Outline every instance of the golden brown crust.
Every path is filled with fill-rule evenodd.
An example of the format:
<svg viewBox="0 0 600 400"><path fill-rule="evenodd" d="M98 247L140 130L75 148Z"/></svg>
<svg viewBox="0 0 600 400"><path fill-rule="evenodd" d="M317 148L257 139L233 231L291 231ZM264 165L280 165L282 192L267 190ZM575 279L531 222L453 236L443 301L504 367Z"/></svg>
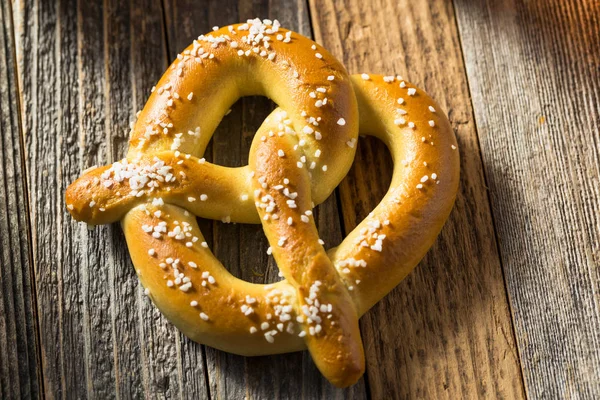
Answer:
<svg viewBox="0 0 600 400"><path fill-rule="evenodd" d="M449 215L458 189L460 165L456 139L451 126L440 106L424 92L405 80L374 75L367 80L353 74L352 78L359 103L360 123L360 133L378 137L387 145L394 161L394 169L390 189L372 213L353 230L338 247L327 251L347 285L353 286L353 296L359 315L363 314L401 281L418 263L432 245ZM372 251L373 240L365 237L369 233L386 234L382 242L382 251ZM368 267L353 267L342 260L364 260ZM365 239L370 247L360 245ZM414 94L409 94L409 89L415 89ZM398 109L405 110L400 115ZM396 120L404 118L404 123ZM344 273L346 267L350 272ZM360 284L352 285L358 280Z"/></svg>
<svg viewBox="0 0 600 400"><path fill-rule="evenodd" d="M83 175L69 186L66 192L66 201L74 218L95 225L117 222L133 207L160 198L165 202L183 207L200 217L219 220L229 217L231 221L245 223L259 223L258 216L252 199L251 172L249 167L231 168L217 165L178 151L164 151L149 155L141 155L133 162L123 160L110 166L97 168ZM115 179L115 169L122 170L127 169L135 170L152 171L160 185L154 188L132 189L128 179ZM166 176L158 174L162 168L166 170ZM173 181L165 182L169 173L172 177Z"/></svg>
<svg viewBox="0 0 600 400"><path fill-rule="evenodd" d="M357 318L397 285L422 258L435 239L452 208L458 185L459 164L455 137L443 112L425 93L399 78L370 75L348 77L342 66L321 47L295 33L288 34L290 43L285 43L286 29L273 33L267 50L263 40L255 54L252 45L241 43L249 31L239 24L202 37L185 51L162 78L135 124L127 160L87 172L69 187L66 194L67 207L75 218L93 225L121 220L132 259L147 294L171 322L191 339L230 352L246 355L272 354L309 348L319 369L333 383L342 387L354 383L364 372L364 357ZM312 206L324 200L346 173L354 155L359 119L361 133L374 135L384 141L392 153L394 169L391 188L374 211L337 247L325 253L312 218ZM271 285L255 285L233 277L210 252L196 222L196 216L240 222L262 223L285 280ZM265 93L281 106L270 115L257 132L251 148L249 166L229 169L202 161L201 156L218 122L238 96ZM249 56L236 54L239 50L251 52ZM224 40L212 48L214 40Z"/></svg>
<svg viewBox="0 0 600 400"><path fill-rule="evenodd" d="M301 156L293 151L293 142L289 136L275 137L259 143L251 149L250 165L256 174L254 186L259 213L267 239L273 244L273 255L285 278L297 290L297 307L303 310L306 318L302 323L308 328L310 334L306 336L306 344L319 370L335 385L344 387L355 383L364 372L364 353L358 323L358 317L352 299L321 244L312 214L310 191L310 178L306 169L297 167L296 162ZM282 156L271 157L281 151Z"/></svg>
<svg viewBox="0 0 600 400"><path fill-rule="evenodd" d="M290 124L275 128L276 132L293 130L298 138L306 142L305 155L309 164L314 161L327 166L326 172L321 169L312 170L314 178L312 188L314 198L323 201L333 190L345 175L353 160L355 150L343 145L357 136L358 122L355 96L345 68L326 50L309 39L283 28L267 36L271 40L245 43L252 36L247 24L235 24L201 36L180 55L159 81L138 118L132 133L128 158L133 158L139 154L171 149L187 154L202 155L216 127L232 104L241 96L264 95L276 102L287 114ZM322 150L318 160L313 154L318 149ZM181 133L179 146L175 140L175 135ZM311 124L310 119L318 120L317 125ZM341 117L344 121L343 126L337 123ZM289 42L284 42L289 34Z"/></svg>

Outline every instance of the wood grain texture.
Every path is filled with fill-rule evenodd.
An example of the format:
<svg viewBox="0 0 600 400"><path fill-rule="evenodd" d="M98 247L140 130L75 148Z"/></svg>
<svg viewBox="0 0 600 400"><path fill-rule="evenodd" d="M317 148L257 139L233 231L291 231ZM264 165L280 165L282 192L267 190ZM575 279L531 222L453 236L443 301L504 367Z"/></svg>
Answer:
<svg viewBox="0 0 600 400"><path fill-rule="evenodd" d="M4 1L0 6L0 133L0 196L0 266L0 399L36 398L40 395L37 338L37 328L35 310L35 295L32 289L32 278L27 197L27 192L24 177L25 171L22 149L15 47L10 3Z"/></svg>
<svg viewBox="0 0 600 400"><path fill-rule="evenodd" d="M351 73L369 72L401 75L423 88L438 101L448 114L459 140L461 155L461 187L453 213L433 248L412 274L361 319L366 350L370 389L373 398L523 398L524 394L521 374L501 267L497 251L466 79L452 3L445 1L384 1L364 2L356 0L334 1L311 0L314 37L345 63ZM391 178L391 160L384 146L374 140L360 140L358 155L353 168L341 187L341 200L346 232L351 229L372 210L387 189Z"/></svg>
<svg viewBox="0 0 600 400"><path fill-rule="evenodd" d="M23 0L14 3L18 61L26 157L31 201L32 235L42 354L42 367L45 394L51 398L142 398L184 397L184 383L194 397L205 397L207 393L203 362L188 353L183 354L180 334L161 315L143 294L131 264L120 227L116 225L99 227L92 231L73 222L66 212L63 197L66 186L90 165L112 162L125 154L129 123L137 109L143 105L151 87L167 66L161 3L154 0L127 2L109 0L102 2L67 1L47 2Z"/></svg>
<svg viewBox="0 0 600 400"><path fill-rule="evenodd" d="M366 392L363 381L349 389L343 390L336 389L323 378L306 352L264 357L248 358L229 354L207 347L206 353L211 396L215 398L241 399L297 398L301 396L308 399L365 398ZM207 7L198 7L196 2L168 1L165 5L168 39L171 60L200 34L210 31L213 26L220 26L256 17L277 19L286 27L311 37L307 6L304 1L291 2L287 1L212 1L207 3ZM269 245L260 225L225 224L218 222L203 221L202 228L215 254L234 275L251 282L266 283L280 280L274 259L265 253ZM228 166L247 165L250 145L257 129L274 106L269 99L258 97L240 99L234 106L230 114L226 116L217 130L205 155L216 163ZM341 242L341 229L335 194L316 209L315 216L323 238L329 244Z"/></svg>
<svg viewBox="0 0 600 400"><path fill-rule="evenodd" d="M264 398L523 398L600 398L600 3L591 0L409 1L310 0L310 10L304 0L213 0L199 4L190 0L54 0L16 0L0 5L0 122L2 129L0 163L0 385L0 398ZM273 18L309 37L311 33L345 63L350 72L399 73L428 91L448 113L461 145L461 189L454 212L435 245L415 271L360 321L367 355L367 379L344 391L333 388L319 374L307 353L251 358L238 357L192 343L167 322L141 291L119 225L100 227L92 231L73 222L64 209L63 190L85 167L115 161L125 155L130 121L170 61L195 37L211 28L258 16ZM391 175L391 159L381 142L361 138L355 165L338 192L317 209L316 218L327 246L334 245L370 211L386 191ZM201 227L216 255L237 276L257 283L280 279L260 227L201 221ZM239 101L221 124L206 156L223 165L245 165L252 136L273 105L267 98L252 98Z"/></svg>
<svg viewBox="0 0 600 400"><path fill-rule="evenodd" d="M500 250L513 312L527 391L531 398L572 398L591 399L600 397L600 49L600 3L596 1L512 1L472 1L456 0L456 8L481 147L494 213Z"/></svg>

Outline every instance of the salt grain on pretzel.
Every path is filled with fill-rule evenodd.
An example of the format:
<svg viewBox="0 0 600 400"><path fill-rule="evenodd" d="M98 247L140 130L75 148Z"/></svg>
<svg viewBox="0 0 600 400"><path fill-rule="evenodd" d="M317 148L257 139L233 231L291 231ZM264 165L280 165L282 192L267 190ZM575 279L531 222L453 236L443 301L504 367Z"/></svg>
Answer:
<svg viewBox="0 0 600 400"><path fill-rule="evenodd" d="M222 28L201 36L177 58L156 86L133 126L127 159L89 171L71 185L66 192L67 209L76 219L93 225L121 221L132 260L149 297L172 323L191 339L230 352L245 355L274 354L308 348L320 370L334 384L345 387L357 381L364 371L364 357L357 319L404 278L429 249L451 210L458 183L458 154L452 129L439 107L428 96L399 77L366 74L349 77L337 60L310 40L280 27L277 21L255 20ZM346 174L352 162L359 132L379 137L388 147L395 161L391 187L376 209L348 235L338 247L325 251L310 210L326 198ZM233 277L212 254L196 222L196 216L230 222L261 223L271 245L266 253L274 255L285 280L269 285L252 284ZM267 118L254 137L247 167L228 168L206 162L202 155L218 123L240 96L264 94L281 106Z"/></svg>

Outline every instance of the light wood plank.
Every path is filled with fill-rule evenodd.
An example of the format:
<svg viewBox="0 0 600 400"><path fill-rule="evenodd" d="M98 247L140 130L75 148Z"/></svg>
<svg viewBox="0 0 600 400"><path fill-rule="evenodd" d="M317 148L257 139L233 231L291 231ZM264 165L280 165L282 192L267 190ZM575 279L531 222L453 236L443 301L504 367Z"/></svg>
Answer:
<svg viewBox="0 0 600 400"><path fill-rule="evenodd" d="M372 398L524 398L521 375L499 257L497 251L466 79L452 3L447 1L372 1L347 0L342 2L310 0L316 39L342 60L351 73L369 72L401 75L428 91L442 106L449 116L458 138L461 154L461 187L453 213L433 248L412 274L360 320L366 348L369 384ZM351 229L374 208L387 189L391 178L391 160L384 146L374 140L360 140L358 155L351 173L341 186L341 196L346 232Z"/></svg>
<svg viewBox="0 0 600 400"><path fill-rule="evenodd" d="M0 130L0 145L2 149L0 153L0 233L0 303L0 398L38 398L40 393L37 336L37 328L35 310L35 295L32 289L31 251L29 235L30 229L27 202L27 190L24 183L25 167L22 152L20 111L18 101L18 88L11 4L4 1L0 6Z"/></svg>
<svg viewBox="0 0 600 400"><path fill-rule="evenodd" d="M365 398L366 392L363 381L349 389L343 390L336 389L323 378L306 352L275 356L246 358L225 353L211 348L206 349L211 395L216 398L240 399L246 396L250 399L297 398L301 395L308 399ZM170 57L174 59L177 53L189 45L199 34L210 31L213 26L221 26L257 17L277 19L286 27L311 37L307 6L304 1L209 1L206 7L198 7L194 1L168 1L165 6ZM260 225L239 225L216 222L209 224L204 221L203 232L212 232L212 248L215 254L234 275L254 283L266 283L280 280L277 267L272 257L266 255L266 250L269 245ZM230 114L226 116L217 130L206 155L219 165L238 166L247 164L250 145L256 130L275 105L266 98L254 97L242 99L233 106ZM332 197L318 208L315 214L323 239L330 244L341 242L341 230L336 197Z"/></svg>
<svg viewBox="0 0 600 400"><path fill-rule="evenodd" d="M490 190L501 255L510 296L527 391L531 398L600 398L600 63L600 3L596 1L522 1L518 0L486 1L455 0L456 9L487 179Z"/></svg>

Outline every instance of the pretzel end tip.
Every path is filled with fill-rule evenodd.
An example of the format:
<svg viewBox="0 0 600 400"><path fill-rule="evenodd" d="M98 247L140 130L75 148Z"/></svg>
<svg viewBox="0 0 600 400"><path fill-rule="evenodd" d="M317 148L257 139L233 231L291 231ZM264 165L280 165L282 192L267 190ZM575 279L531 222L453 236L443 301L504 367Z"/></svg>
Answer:
<svg viewBox="0 0 600 400"><path fill-rule="evenodd" d="M96 225L110 222L114 222L109 217L108 213L105 213L108 194L102 189L99 177L108 167L104 167L94 168L84 172L84 174L68 186L65 192L65 201L67 210L76 221Z"/></svg>
<svg viewBox="0 0 600 400"><path fill-rule="evenodd" d="M356 384L363 375L365 371L365 366L364 353L355 355L346 361L344 365L332 373L328 374L327 378L333 385L339 388L345 388Z"/></svg>

